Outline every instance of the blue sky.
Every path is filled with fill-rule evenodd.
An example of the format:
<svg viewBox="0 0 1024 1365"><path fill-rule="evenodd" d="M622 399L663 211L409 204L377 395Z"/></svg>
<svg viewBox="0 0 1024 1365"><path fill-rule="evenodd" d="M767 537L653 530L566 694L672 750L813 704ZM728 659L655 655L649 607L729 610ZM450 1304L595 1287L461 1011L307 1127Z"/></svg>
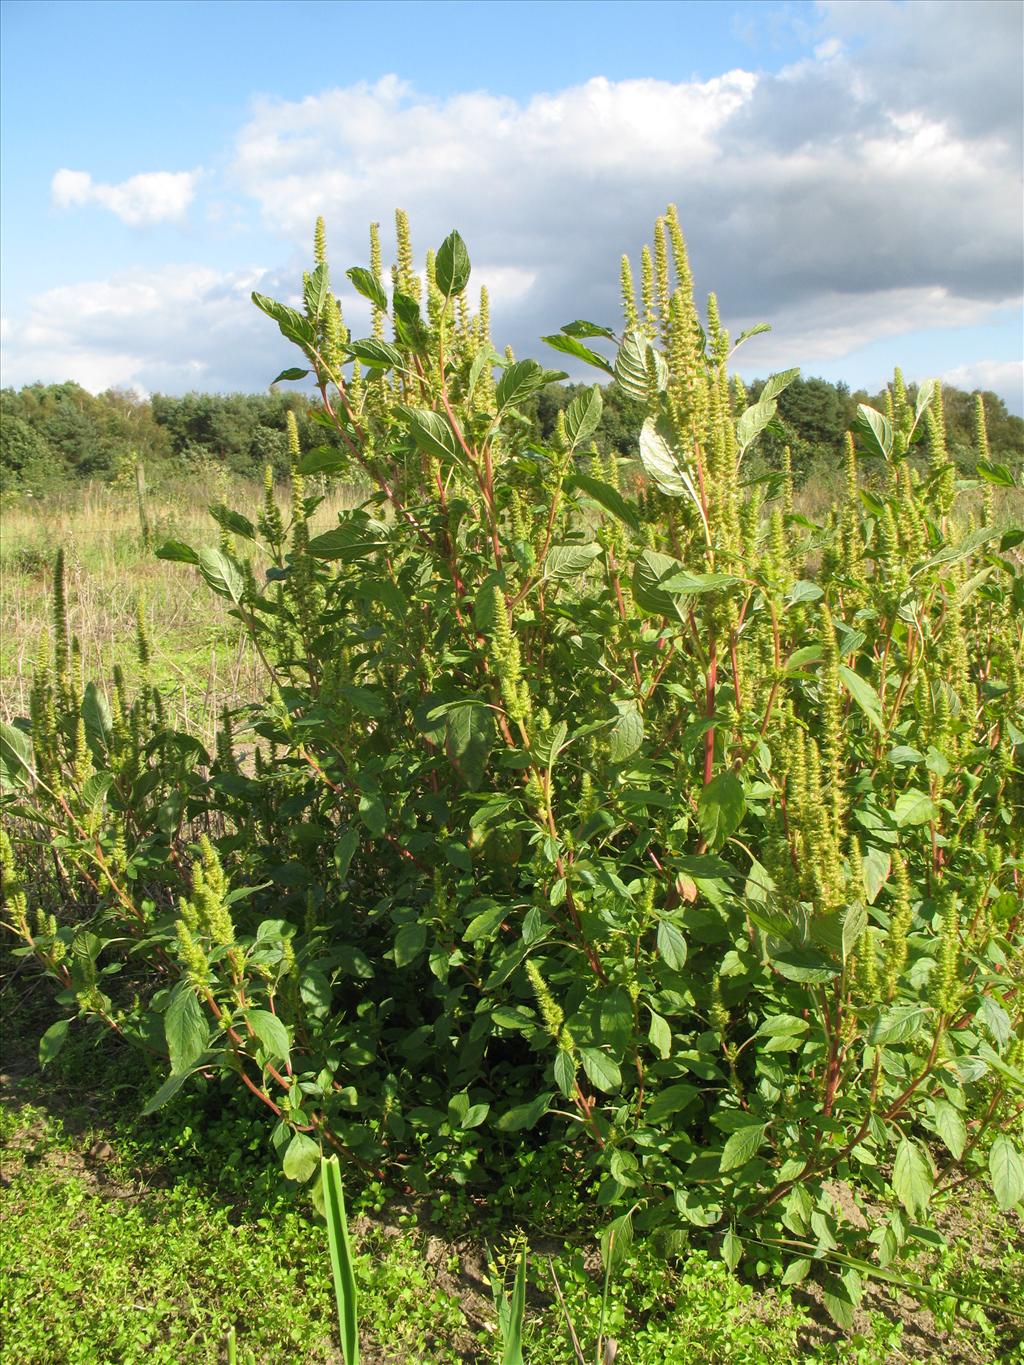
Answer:
<svg viewBox="0 0 1024 1365"><path fill-rule="evenodd" d="M1021 412L1021 7L996 1L859 4L608 3L104 3L9 0L3 5L2 260L5 384L73 378L91 388L258 390L289 359L247 301L252 287L284 297L295 289L316 212L326 215L336 277L366 256L365 225L407 206L420 250L458 225L493 296L497 340L540 355L539 335L578 315L615 323L618 255L637 256L655 215L670 199L679 204L700 291L716 290L733 329L765 316L775 329L749 346L747 377L797 363L804 371L876 389L898 362L912 379L939 373L966 387L992 387Z"/></svg>

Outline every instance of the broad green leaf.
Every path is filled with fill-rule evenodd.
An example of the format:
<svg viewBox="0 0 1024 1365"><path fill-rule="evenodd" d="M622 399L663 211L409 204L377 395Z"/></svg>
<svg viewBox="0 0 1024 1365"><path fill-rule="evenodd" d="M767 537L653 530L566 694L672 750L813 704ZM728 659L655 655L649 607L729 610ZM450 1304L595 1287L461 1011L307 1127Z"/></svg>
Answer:
<svg viewBox="0 0 1024 1365"><path fill-rule="evenodd" d="M163 1106L175 1095L192 1073L188 1071L172 1072L153 1096L146 1102L141 1111L142 1117L147 1117Z"/></svg>
<svg viewBox="0 0 1024 1365"><path fill-rule="evenodd" d="M855 1271L848 1269L841 1276L825 1275L822 1286L822 1298L828 1312L837 1325L844 1331L849 1332L853 1329L855 1310L861 1296L860 1280Z"/></svg>
<svg viewBox="0 0 1024 1365"><path fill-rule="evenodd" d="M600 1242L602 1262L607 1271L623 1262L633 1242L634 1234L631 1210L615 1219L601 1234Z"/></svg>
<svg viewBox="0 0 1024 1365"><path fill-rule="evenodd" d="M353 267L346 271L347 277L359 294L366 298L380 311L386 312L388 302L386 292L382 283L372 271L363 267Z"/></svg>
<svg viewBox="0 0 1024 1365"><path fill-rule="evenodd" d="M165 1036L173 1072L188 1071L206 1049L209 1041L209 1029L208 1018L189 983L178 989L164 1017Z"/></svg>
<svg viewBox="0 0 1024 1365"><path fill-rule="evenodd" d="M776 402L769 400L762 399L750 406L741 414L736 423L736 435L740 456L747 448L765 429L776 415L777 407Z"/></svg>
<svg viewBox="0 0 1024 1365"><path fill-rule="evenodd" d="M316 334L313 324L301 314L290 307L254 291L251 295L252 301L258 308L276 321L282 334L303 349L309 351L316 345Z"/></svg>
<svg viewBox="0 0 1024 1365"><path fill-rule="evenodd" d="M603 401L600 387L596 384L571 400L565 412L565 424L571 450L592 435L599 425L603 407Z"/></svg>
<svg viewBox="0 0 1024 1365"><path fill-rule="evenodd" d="M64 1019L57 1021L46 1030L40 1039L38 1051L40 1066L44 1067L58 1055L64 1045L72 1019Z"/></svg>
<svg viewBox="0 0 1024 1365"><path fill-rule="evenodd" d="M867 905L861 902L855 902L847 907L843 916L841 942L843 960L845 964L854 951L867 924L868 918Z"/></svg>
<svg viewBox="0 0 1024 1365"><path fill-rule="evenodd" d="M611 762L617 764L622 762L636 751L643 742L644 732L643 719L638 708L634 703L623 707L609 734L609 758Z"/></svg>
<svg viewBox="0 0 1024 1365"><path fill-rule="evenodd" d="M495 1127L504 1132L519 1131L534 1127L548 1110L553 1096L550 1091L537 1096L533 1101L512 1108L495 1120Z"/></svg>
<svg viewBox="0 0 1024 1365"><path fill-rule="evenodd" d="M360 796L358 804L359 815L366 827L375 838L383 837L387 824L386 813L381 798L376 793L365 793Z"/></svg>
<svg viewBox="0 0 1024 1365"><path fill-rule="evenodd" d="M94 752L105 752L112 733L113 721L108 701L104 693L100 691L95 683L90 682L86 685L81 706L81 713L86 729L87 738Z"/></svg>
<svg viewBox="0 0 1024 1365"><path fill-rule="evenodd" d="M928 793L915 789L911 789L899 796L893 809L893 817L897 825L901 827L917 826L928 823L936 817L938 810Z"/></svg>
<svg viewBox="0 0 1024 1365"><path fill-rule="evenodd" d="M566 336L581 338L602 338L610 340L615 340L615 333L610 328L584 320L577 320L562 326L561 330Z"/></svg>
<svg viewBox="0 0 1024 1365"><path fill-rule="evenodd" d="M534 360L528 359L514 362L507 367L498 383L495 396L499 410L514 406L550 383L557 382L567 377L563 371L546 370Z"/></svg>
<svg viewBox="0 0 1024 1365"><path fill-rule="evenodd" d="M585 1074L596 1088L607 1093L613 1092L621 1087L622 1079L620 1070L615 1060L599 1049L588 1047L580 1047L580 1054Z"/></svg>
<svg viewBox="0 0 1024 1365"><path fill-rule="evenodd" d="M635 510L625 499L619 491L609 484L587 475L575 474L569 482L569 486L578 488L601 506L603 510L620 520L634 531L638 531L640 524Z"/></svg>
<svg viewBox="0 0 1024 1365"><path fill-rule="evenodd" d="M724 1173L742 1166L754 1157L763 1142L768 1125L761 1123L755 1123L736 1129L729 1137L725 1144L720 1161L720 1171Z"/></svg>
<svg viewBox="0 0 1024 1365"><path fill-rule="evenodd" d="M759 322L741 331L732 347L730 354L747 340L755 336L769 332L772 330L770 322Z"/></svg>
<svg viewBox="0 0 1024 1365"><path fill-rule="evenodd" d="M742 784L733 771L727 770L714 777L703 789L698 799L698 825L709 846L718 848L740 827L746 808Z"/></svg>
<svg viewBox="0 0 1024 1365"><path fill-rule="evenodd" d="M218 547L208 547L200 550L198 555L200 572L205 580L215 593L232 601L237 605L241 603L245 590L245 581L241 570L233 558Z"/></svg>
<svg viewBox="0 0 1024 1365"><path fill-rule="evenodd" d="M425 925L418 923L412 923L401 926L396 936L394 952L396 965L400 968L408 965L417 958L426 945L427 929Z"/></svg>
<svg viewBox="0 0 1024 1365"><path fill-rule="evenodd" d="M563 1096L570 1099L574 1096L576 1084L576 1068L571 1054L561 1048L556 1055L554 1063L554 1077L559 1089Z"/></svg>
<svg viewBox="0 0 1024 1365"><path fill-rule="evenodd" d="M595 542L587 544L577 544L555 545L551 547L544 562L544 576L549 579L569 579L577 577L587 569L603 552L602 546Z"/></svg>
<svg viewBox="0 0 1024 1365"><path fill-rule="evenodd" d="M305 1183L315 1172L322 1158L320 1146L308 1134L296 1132L292 1137L284 1153L282 1165L285 1178L299 1183Z"/></svg>
<svg viewBox="0 0 1024 1365"><path fill-rule="evenodd" d="M371 337L348 342L346 348L349 357L372 369L384 371L403 368L404 362L401 352L393 345Z"/></svg>
<svg viewBox="0 0 1024 1365"><path fill-rule="evenodd" d="M880 699L874 687L848 666L840 664L838 670L841 679L855 701L875 728L881 732L884 725Z"/></svg>
<svg viewBox="0 0 1024 1365"><path fill-rule="evenodd" d="M291 382L298 381L308 376L311 372L310 370L296 367L290 367L281 371L271 382L271 386L275 385L283 381L287 381Z"/></svg>
<svg viewBox="0 0 1024 1365"><path fill-rule="evenodd" d="M894 1192L912 1219L919 1220L925 1218L933 1186L932 1169L927 1157L919 1143L904 1136L898 1146L893 1167L892 1186Z"/></svg>
<svg viewBox="0 0 1024 1365"><path fill-rule="evenodd" d="M658 924L657 937L658 952L669 968L676 971L681 971L686 962L687 954L686 940L681 930L669 920L661 919Z"/></svg>
<svg viewBox="0 0 1024 1365"><path fill-rule="evenodd" d="M656 392L664 389L667 379L667 366L664 358L643 332L635 330L626 333L616 355L614 369L615 376L620 386L627 395L638 400L645 400L652 383Z"/></svg>
<svg viewBox="0 0 1024 1365"><path fill-rule="evenodd" d="M335 844L334 851L335 870L340 881L344 882L347 876L350 864L359 844L359 835L355 829L349 828L340 835Z"/></svg>
<svg viewBox="0 0 1024 1365"><path fill-rule="evenodd" d="M726 1232L721 1245L721 1258L730 1271L735 1271L743 1255L743 1243L731 1227Z"/></svg>
<svg viewBox="0 0 1024 1365"><path fill-rule="evenodd" d="M15 726L0 722L0 775L4 780L4 785L27 786L32 772L32 747L30 737Z"/></svg>
<svg viewBox="0 0 1024 1365"><path fill-rule="evenodd" d="M446 717L445 748L450 763L468 790L476 791L481 788L488 759L494 740L494 724L490 707L480 702L472 701L449 710Z"/></svg>
<svg viewBox="0 0 1024 1365"><path fill-rule="evenodd" d="M868 453L888 461L891 456L893 447L893 434L891 424L886 416L865 404L859 404L857 414L852 424L853 429L860 438L863 446Z"/></svg>
<svg viewBox="0 0 1024 1365"><path fill-rule="evenodd" d="M425 452L443 461L464 461L465 457L450 423L445 415L426 409L416 409L399 405L396 409L408 422L411 434L418 447Z"/></svg>
<svg viewBox="0 0 1024 1365"><path fill-rule="evenodd" d="M862 872L868 904L873 905L881 890L888 880L891 872L891 855L872 847L867 849L862 858Z"/></svg>
<svg viewBox="0 0 1024 1365"><path fill-rule="evenodd" d="M996 529L983 527L969 534L961 541L953 545L948 545L914 569L914 576L926 570L957 562L969 557L983 546L999 536L1000 532Z"/></svg>
<svg viewBox="0 0 1024 1365"><path fill-rule="evenodd" d="M1013 1035L1013 1026L1009 1015L992 996L987 995L982 999L978 1012L978 1016L996 1044L998 1050L1002 1050Z"/></svg>
<svg viewBox="0 0 1024 1365"><path fill-rule="evenodd" d="M938 1099L933 1102L934 1106L934 1121L936 1132L951 1153L955 1160L959 1160L966 1146L967 1136L966 1126L962 1115L948 1100Z"/></svg>
<svg viewBox="0 0 1024 1365"><path fill-rule="evenodd" d="M504 904L494 904L481 911L472 918L463 934L463 941L473 943L493 937L499 927L508 914L508 906Z"/></svg>
<svg viewBox="0 0 1024 1365"><path fill-rule="evenodd" d="M459 233L453 229L438 249L435 259L435 281L441 294L447 298L461 293L468 284L471 272L471 264L467 248Z"/></svg>
<svg viewBox="0 0 1024 1365"><path fill-rule="evenodd" d="M678 614L674 597L661 587L661 583L672 575L685 570L680 560L653 550L644 550L637 558L632 576L631 589L637 603L644 611L653 615L675 618Z"/></svg>
<svg viewBox="0 0 1024 1365"><path fill-rule="evenodd" d="M795 367L776 374L769 377L758 395L758 403L766 403L775 399L800 376L800 367Z"/></svg>
<svg viewBox="0 0 1024 1365"><path fill-rule="evenodd" d="M998 1207L1005 1212L1016 1206L1024 1196L1024 1161L1008 1135L999 1133L993 1142L989 1157L989 1174Z"/></svg>
<svg viewBox="0 0 1024 1365"><path fill-rule="evenodd" d="M321 261L309 275L304 287L304 301L309 315L316 319L320 317L330 292L329 285L329 276L326 264Z"/></svg>
<svg viewBox="0 0 1024 1365"><path fill-rule="evenodd" d="M650 1009L651 1018L648 1035L651 1045L663 1060L667 1059L671 1054L672 1040L672 1032L670 1026L663 1016Z"/></svg>
<svg viewBox="0 0 1024 1365"><path fill-rule="evenodd" d="M331 446L319 446L307 452L301 459L298 466L299 472L306 475L337 472L344 469L349 465L351 457L340 448Z"/></svg>
<svg viewBox="0 0 1024 1365"><path fill-rule="evenodd" d="M664 421L647 418L640 432L639 447L641 462L648 476L661 492L670 497L688 496L704 521L704 512L698 491L682 454L678 451L673 434Z"/></svg>
<svg viewBox="0 0 1024 1365"><path fill-rule="evenodd" d="M187 563L198 566L199 562L199 555L192 547L182 542L172 539L165 542L154 551L156 557L167 561Z"/></svg>
<svg viewBox="0 0 1024 1365"><path fill-rule="evenodd" d="M678 1083L661 1088L647 1107L644 1118L648 1123L658 1125L671 1115L682 1112L699 1096L700 1092L697 1086L686 1083Z"/></svg>
<svg viewBox="0 0 1024 1365"><path fill-rule="evenodd" d="M924 1027L930 1015L930 1009L927 1005L915 1004L899 1004L883 1012L868 1033L868 1043L875 1046L893 1042L903 1042L915 1037Z"/></svg>
<svg viewBox="0 0 1024 1365"><path fill-rule="evenodd" d="M275 1059L287 1062L291 1053L287 1028L279 1018L269 1011L260 1009L251 1009L246 1011L244 1017L269 1056Z"/></svg>
<svg viewBox="0 0 1024 1365"><path fill-rule="evenodd" d="M571 336L555 334L542 337L543 341L554 349L562 353L571 355L605 372L610 376L614 377L614 370L606 359Z"/></svg>
<svg viewBox="0 0 1024 1365"><path fill-rule="evenodd" d="M1001 487L1015 487L1015 482L1013 476L1009 468L1004 464L987 460L979 460L976 467L976 471L980 478L989 483Z"/></svg>

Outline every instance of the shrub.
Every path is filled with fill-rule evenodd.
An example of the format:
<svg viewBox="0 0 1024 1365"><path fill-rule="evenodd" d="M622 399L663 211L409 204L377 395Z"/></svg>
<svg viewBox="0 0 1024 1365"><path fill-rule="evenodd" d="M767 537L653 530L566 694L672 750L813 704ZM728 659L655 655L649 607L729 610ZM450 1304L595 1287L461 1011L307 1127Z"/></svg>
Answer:
<svg viewBox="0 0 1024 1365"><path fill-rule="evenodd" d="M165 725L141 620L136 690L119 675L109 698L77 676L58 563L52 654L39 662L30 717L2 733L19 853L6 852L7 915L71 1012L41 1042L51 1056L75 1014L100 1020L154 1055L166 1076L146 1108L163 1105L193 1076L233 1072L274 1116L273 1142L291 1179L312 1178L323 1150L411 1183L495 1189L519 1147L546 1148L581 1186L594 1177L614 1248L643 1231L672 1246L686 1232L714 1239L725 1262L823 1279L831 1312L848 1324L864 1273L886 1268L922 1233L932 1195L983 1168L1003 1209L1024 1195L1024 1163L1012 1131L1024 1083L1020 996L1022 534L962 520L938 384L922 385L912 406L897 373L885 413L862 406L847 442L842 496L819 523L795 512L786 473L745 480L744 463L797 371L772 376L749 407L726 374L732 346L712 297L699 321L682 234L670 208L644 255L639 295L623 261L624 331L575 320L545 342L612 377L645 411L635 468L593 450L603 404L599 387L579 391L544 444L519 408L561 373L492 348L486 293L472 311L468 250L453 232L417 276L402 214L398 262L387 282L374 233L370 265L347 272L372 309L371 336L353 339L331 289L320 224L302 311L253 295L305 359L278 379L316 378L333 443L302 452L291 419L291 514L285 525L271 493L255 518L217 505L218 546L164 545L163 558L193 565L245 626L267 668L266 700L224 720L214 755ZM308 478L359 472L376 491L326 533L310 536Z"/></svg>

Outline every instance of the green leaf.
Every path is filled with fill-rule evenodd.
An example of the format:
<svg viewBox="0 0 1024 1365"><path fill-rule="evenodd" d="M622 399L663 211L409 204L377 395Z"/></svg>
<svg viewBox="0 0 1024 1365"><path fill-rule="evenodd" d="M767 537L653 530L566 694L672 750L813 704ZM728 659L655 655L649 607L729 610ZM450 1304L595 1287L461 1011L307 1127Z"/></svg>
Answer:
<svg viewBox="0 0 1024 1365"><path fill-rule="evenodd" d="M353 267L346 271L346 275L359 294L366 298L381 312L386 312L388 304L387 295L383 285L379 278L370 270L363 267Z"/></svg>
<svg viewBox="0 0 1024 1365"><path fill-rule="evenodd" d="M158 1090L146 1103L140 1112L143 1117L149 1116L164 1105L175 1095L192 1073L188 1071L171 1073Z"/></svg>
<svg viewBox="0 0 1024 1365"><path fill-rule="evenodd" d="M979 460L976 467L976 471L980 478L991 484L1001 487L1015 487L1015 482L1013 476L1009 468L1004 464L987 460Z"/></svg>
<svg viewBox="0 0 1024 1365"><path fill-rule="evenodd" d="M415 960L423 950L426 944L427 934L427 929L425 925L418 923L412 923L401 926L396 936L394 952L396 966L400 968L405 967Z"/></svg>
<svg viewBox="0 0 1024 1365"><path fill-rule="evenodd" d="M599 426L603 408L603 400L600 387L596 384L571 400L565 412L565 424L571 450L589 438Z"/></svg>
<svg viewBox="0 0 1024 1365"><path fill-rule="evenodd" d="M271 386L275 385L283 381L298 381L308 376L312 372L308 369L291 367L283 370L271 381Z"/></svg>
<svg viewBox="0 0 1024 1365"><path fill-rule="evenodd" d="M306 280L304 288L304 300L308 314L316 320L320 317L330 292L328 268L325 263L320 262Z"/></svg>
<svg viewBox="0 0 1024 1365"><path fill-rule="evenodd" d="M672 1032L670 1026L663 1016L650 1009L651 1018L648 1035L649 1041L662 1060L666 1060L671 1055L672 1039Z"/></svg>
<svg viewBox="0 0 1024 1365"><path fill-rule="evenodd" d="M697 1086L686 1083L676 1083L660 1090L647 1107L644 1117L647 1123L658 1125L666 1118L687 1108L700 1093Z"/></svg>
<svg viewBox="0 0 1024 1365"><path fill-rule="evenodd" d="M776 398L800 376L800 367L795 367L768 377L757 398L759 403L766 403Z"/></svg>
<svg viewBox="0 0 1024 1365"><path fill-rule="evenodd" d="M609 739L609 758L611 762L617 764L622 762L636 751L643 742L644 734L643 719L638 708L634 703L623 707L610 732Z"/></svg>
<svg viewBox="0 0 1024 1365"><path fill-rule="evenodd" d="M468 790L477 791L482 787L487 763L494 741L494 724L490 707L475 700L451 708L446 715L445 748L450 763Z"/></svg>
<svg viewBox="0 0 1024 1365"><path fill-rule="evenodd" d="M683 458L675 445L674 437L666 423L648 417L644 423L639 438L640 459L645 471L660 492L671 497L689 496L699 508L700 502L696 487Z"/></svg>
<svg viewBox="0 0 1024 1365"><path fill-rule="evenodd" d="M659 954L670 969L681 972L687 957L687 946L685 938L681 930L669 920L661 919L658 924L657 937L657 946Z"/></svg>
<svg viewBox="0 0 1024 1365"><path fill-rule="evenodd" d="M721 1245L721 1258L731 1272L735 1271L742 1257L743 1251L743 1243L730 1227L726 1232Z"/></svg>
<svg viewBox="0 0 1024 1365"><path fill-rule="evenodd" d="M882 1014L870 1029L868 1036L869 1044L876 1046L888 1043L906 1041L916 1036L924 1026L930 1014L929 1006L917 1004L903 1004L893 1006Z"/></svg>
<svg viewBox="0 0 1024 1365"><path fill-rule="evenodd" d="M615 334L613 330L607 327L584 320L577 320L562 326L561 330L566 336L581 338L594 338L598 337L610 340L615 340Z"/></svg>
<svg viewBox="0 0 1024 1365"><path fill-rule="evenodd" d="M459 233L454 230L446 237L436 254L435 261L435 282L442 295L448 298L461 293L468 284L471 272L471 264L467 248Z"/></svg>
<svg viewBox="0 0 1024 1365"><path fill-rule="evenodd" d="M946 1100L938 1099L934 1102L934 1125L937 1133L955 1160L959 1161L966 1145L967 1133L965 1122L959 1110Z"/></svg>
<svg viewBox="0 0 1024 1365"><path fill-rule="evenodd" d="M610 1093L620 1089L622 1082L620 1068L613 1059L601 1050L590 1047L580 1047L580 1054L584 1072L595 1087L603 1092Z"/></svg>
<svg viewBox="0 0 1024 1365"><path fill-rule="evenodd" d="M554 1075L556 1084L564 1097L571 1099L575 1095L576 1077L576 1068L571 1054L561 1048L556 1055L554 1063Z"/></svg>
<svg viewBox="0 0 1024 1365"><path fill-rule="evenodd" d="M72 1019L57 1020L46 1030L40 1039L38 1051L40 1066L44 1068L50 1062L59 1054L65 1042Z"/></svg>
<svg viewBox="0 0 1024 1365"><path fill-rule="evenodd" d="M719 847L739 828L746 809L742 783L732 771L726 770L715 777L703 789L698 799L698 826L710 847Z"/></svg>
<svg viewBox="0 0 1024 1365"><path fill-rule="evenodd" d="M253 303L265 313L277 322L282 335L307 351L315 347L316 335L312 322L290 307L254 291L251 295Z"/></svg>
<svg viewBox="0 0 1024 1365"><path fill-rule="evenodd" d="M329 446L319 446L307 452L300 460L298 466L299 472L305 475L336 472L347 467L350 459L346 452L337 447Z"/></svg>
<svg viewBox="0 0 1024 1365"><path fill-rule="evenodd" d="M862 857L863 877L868 904L872 905L890 876L891 870L891 855L871 846Z"/></svg>
<svg viewBox="0 0 1024 1365"><path fill-rule="evenodd" d="M358 1293L354 1269L354 1257L349 1237L340 1168L337 1156L322 1159L321 1169L322 1185L333 1279L335 1288L343 1357L346 1365L359 1365Z"/></svg>
<svg viewBox="0 0 1024 1365"><path fill-rule="evenodd" d="M85 724L88 741L95 752L105 752L113 730L113 722L109 704L104 693L100 691L95 683L90 682L86 685L81 706L81 714Z"/></svg>
<svg viewBox="0 0 1024 1365"><path fill-rule="evenodd" d="M1000 1133L993 1142L989 1157L989 1174L998 1207L1005 1212L1015 1207L1024 1196L1024 1160L1008 1136Z"/></svg>
<svg viewBox="0 0 1024 1365"><path fill-rule="evenodd" d="M496 387L496 400L499 410L514 406L550 383L556 382L567 377L564 372L547 370L533 360L528 359L511 363L505 370Z"/></svg>
<svg viewBox="0 0 1024 1365"><path fill-rule="evenodd" d="M257 537L256 530L251 521L242 514L221 503L212 505L207 509L213 519L226 530L243 537L255 541Z"/></svg>
<svg viewBox="0 0 1024 1365"><path fill-rule="evenodd" d="M884 725L880 699L874 687L848 666L840 664L838 670L841 679L855 701L872 724L879 732L883 731Z"/></svg>
<svg viewBox="0 0 1024 1365"><path fill-rule="evenodd" d="M822 1295L824 1304L828 1312L838 1326L844 1331L850 1332L854 1325L855 1310L862 1294L861 1279L853 1269L847 1269L840 1277L829 1275L825 1276L822 1285Z"/></svg>
<svg viewBox="0 0 1024 1365"><path fill-rule="evenodd" d="M235 560L218 547L200 549L198 557L200 573L215 593L232 601L237 605L241 603L245 589L245 581L241 571Z"/></svg>
<svg viewBox="0 0 1024 1365"><path fill-rule="evenodd" d="M984 545L999 536L999 530L983 527L969 534L961 541L954 545L948 545L918 566L912 576L929 569L957 562L971 556Z"/></svg>
<svg viewBox="0 0 1024 1365"><path fill-rule="evenodd" d="M610 376L614 377L614 371L609 363L601 355L586 347L582 343L570 336L556 334L547 336L541 338L544 342L559 352L571 355L605 372Z"/></svg>
<svg viewBox="0 0 1024 1365"><path fill-rule="evenodd" d="M603 552L602 546L596 542L586 544L577 544L555 545L551 547L544 562L544 577L550 579L569 579L577 577L587 569Z"/></svg>
<svg viewBox="0 0 1024 1365"><path fill-rule="evenodd" d="M187 563L198 566L199 562L199 555L192 547L182 542L172 539L167 541L155 550L155 556L160 559L175 562Z"/></svg>
<svg viewBox="0 0 1024 1365"><path fill-rule="evenodd" d="M847 906L843 917L841 942L844 965L854 951L867 924L868 918L867 906L862 902L856 902Z"/></svg>
<svg viewBox="0 0 1024 1365"><path fill-rule="evenodd" d="M364 793L360 796L358 807L360 817L371 834L378 839L384 836L387 824L386 813L381 798L375 793Z"/></svg>
<svg viewBox="0 0 1024 1365"><path fill-rule="evenodd" d="M736 435L740 456L747 448L768 425L776 415L777 407L776 403L770 400L766 401L763 399L750 406L741 414L736 423Z"/></svg>
<svg viewBox="0 0 1024 1365"><path fill-rule="evenodd" d="M919 1220L925 1217L933 1186L932 1170L927 1157L919 1143L905 1136L900 1142L897 1150L892 1173L892 1189L912 1219Z"/></svg>
<svg viewBox="0 0 1024 1365"><path fill-rule="evenodd" d="M635 509L626 502L620 492L611 485L587 475L575 474L569 482L569 486L578 488L600 505L602 509L618 519L635 531L639 530L640 524Z"/></svg>
<svg viewBox="0 0 1024 1365"><path fill-rule="evenodd" d="M322 1158L320 1146L306 1133L295 1132L283 1154L283 1171L286 1178L301 1184L306 1182L314 1173Z"/></svg>
<svg viewBox="0 0 1024 1365"><path fill-rule="evenodd" d="M463 934L463 941L473 943L493 937L498 928L508 914L508 906L504 904L493 904L481 911L472 918Z"/></svg>
<svg viewBox="0 0 1024 1365"><path fill-rule="evenodd" d="M852 428L859 437L864 448L868 453L888 461L891 456L893 447L893 436L892 427L887 417L865 404L859 404L857 414L852 424Z"/></svg>
<svg viewBox="0 0 1024 1365"><path fill-rule="evenodd" d="M553 1096L550 1091L537 1096L532 1102L513 1107L495 1121L495 1127L504 1132L518 1131L534 1127L548 1110Z"/></svg>
<svg viewBox="0 0 1024 1365"><path fill-rule="evenodd" d="M172 1072L188 1071L207 1048L209 1038L209 1026L207 1017L190 983L185 982L176 992L164 1017L164 1028Z"/></svg>
<svg viewBox="0 0 1024 1365"><path fill-rule="evenodd" d="M0 775L3 779L3 785L27 786L32 772L32 747L30 738L21 730L6 723L0 722Z"/></svg>
<svg viewBox="0 0 1024 1365"><path fill-rule="evenodd" d="M732 347L732 353L747 340L755 336L772 331L771 323L762 321L751 326L741 331Z"/></svg>
<svg viewBox="0 0 1024 1365"><path fill-rule="evenodd" d="M600 1236L602 1262L607 1271L623 1262L633 1242L634 1234L631 1210L612 1221Z"/></svg>
<svg viewBox="0 0 1024 1365"><path fill-rule="evenodd" d="M664 590L661 585L664 580L685 569L679 560L652 550L643 550L635 562L631 585L632 593L637 603L644 611L656 616L676 617L678 613L675 600L672 595Z"/></svg>
<svg viewBox="0 0 1024 1365"><path fill-rule="evenodd" d="M246 1011L244 1016L257 1038L263 1046L269 1057L287 1062L290 1055L290 1046L287 1028L279 1018L269 1011L260 1009L251 1009Z"/></svg>
<svg viewBox="0 0 1024 1365"><path fill-rule="evenodd" d="M729 1137L725 1144L720 1161L720 1172L724 1173L744 1165L752 1159L764 1141L767 1124L755 1123L736 1129Z"/></svg>
<svg viewBox="0 0 1024 1365"><path fill-rule="evenodd" d="M642 331L636 330L626 333L616 355L614 369L615 376L620 386L627 395L638 400L646 399L651 381L648 366L653 368L654 387L657 391L664 390L667 380L667 366L664 358Z"/></svg>
<svg viewBox="0 0 1024 1365"><path fill-rule="evenodd" d="M898 798L893 809L893 817L897 825L901 827L916 826L928 823L938 815L938 808L927 793L916 789L910 789Z"/></svg>
<svg viewBox="0 0 1024 1365"><path fill-rule="evenodd" d="M362 364L374 369L384 371L403 368L404 360L400 351L392 345L375 338L365 338L347 343L346 350L350 358L357 359Z"/></svg>
<svg viewBox="0 0 1024 1365"><path fill-rule="evenodd" d="M446 416L431 410L410 408L398 404L397 410L408 422L411 435L419 449L443 461L452 462L464 461L464 456L455 434Z"/></svg>

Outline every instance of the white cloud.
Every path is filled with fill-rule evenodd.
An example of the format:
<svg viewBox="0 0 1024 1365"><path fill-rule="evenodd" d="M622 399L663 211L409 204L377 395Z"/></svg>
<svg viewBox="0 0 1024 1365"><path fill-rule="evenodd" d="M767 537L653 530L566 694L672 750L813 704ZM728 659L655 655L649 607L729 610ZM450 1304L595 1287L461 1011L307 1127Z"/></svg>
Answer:
<svg viewBox="0 0 1024 1365"><path fill-rule="evenodd" d="M249 296L253 287L285 293L282 280L259 268L224 274L202 266L182 265L151 271L129 270L113 278L51 289L31 299L24 321L11 329L11 344L5 347L3 384L17 386L31 382L61 382L71 378L96 393L112 386L148 391L179 392L195 388L213 391L258 389L269 383L287 349L273 325L254 308Z"/></svg>
<svg viewBox="0 0 1024 1365"><path fill-rule="evenodd" d="M947 370L940 376L943 382L968 391L981 390L994 392L1005 401L1010 411L1019 414L1024 410L1024 361L1009 361L982 360Z"/></svg>
<svg viewBox="0 0 1024 1365"><path fill-rule="evenodd" d="M56 207L64 209L89 204L97 204L113 213L130 227L149 226L162 222L183 220L194 196L199 171L177 172L161 171L136 175L116 184L95 183L88 172L62 169L56 172L51 183L51 198Z"/></svg>

